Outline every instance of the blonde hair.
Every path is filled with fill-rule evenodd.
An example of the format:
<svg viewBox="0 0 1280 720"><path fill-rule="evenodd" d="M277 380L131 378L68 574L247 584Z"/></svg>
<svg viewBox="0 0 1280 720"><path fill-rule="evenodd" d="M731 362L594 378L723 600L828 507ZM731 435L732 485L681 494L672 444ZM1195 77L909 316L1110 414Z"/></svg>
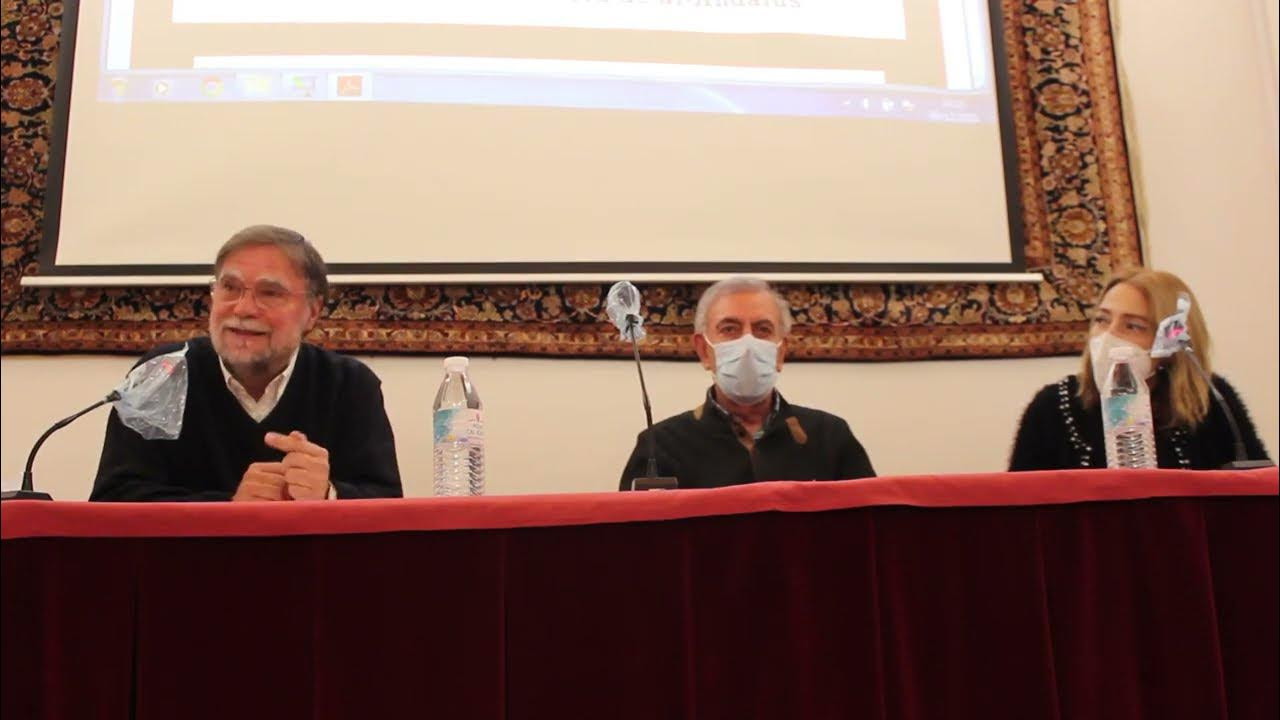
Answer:
<svg viewBox="0 0 1280 720"><path fill-rule="evenodd" d="M1211 372L1210 351L1210 337L1200 306L1190 288L1177 276L1168 272L1145 269L1138 269L1114 276L1103 290L1102 296L1116 285L1125 284L1141 292L1147 299L1151 315L1148 319L1154 327L1162 320L1175 312L1178 295L1183 292L1192 300L1187 322L1192 347L1206 374ZM1195 428L1204 420L1210 408L1210 388L1204 378L1192 365L1192 360L1182 351L1165 360L1164 368L1167 384L1168 412L1167 427L1184 426ZM1082 351L1081 368L1078 374L1078 394L1084 407L1090 407L1099 402L1099 394L1093 374L1089 344Z"/></svg>

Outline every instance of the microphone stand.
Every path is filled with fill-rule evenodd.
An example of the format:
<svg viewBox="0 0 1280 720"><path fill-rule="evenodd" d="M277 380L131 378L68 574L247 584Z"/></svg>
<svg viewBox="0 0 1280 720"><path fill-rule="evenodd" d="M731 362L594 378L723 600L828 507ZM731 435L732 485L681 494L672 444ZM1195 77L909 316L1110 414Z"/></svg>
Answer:
<svg viewBox="0 0 1280 720"><path fill-rule="evenodd" d="M14 500L18 499L33 500L52 500L51 496L44 492L38 492L33 489L33 466L37 452L44 443L53 433L69 424L80 417L101 406L119 400L121 396L118 391L113 391L109 395L76 413L55 423L39 437L31 450L26 462L20 489L15 491L5 491L0 494L0 500Z"/></svg>
<svg viewBox="0 0 1280 720"><path fill-rule="evenodd" d="M675 489L679 487L676 477L659 477L657 466L657 444L653 426L651 406L643 373L636 335L636 326L638 318L633 314L627 314L626 334L630 336L641 389L643 406L645 413L648 439L647 446L648 454L646 470L646 477L632 479L632 490Z"/></svg>
<svg viewBox="0 0 1280 720"><path fill-rule="evenodd" d="M1238 424L1230 407L1221 393L1212 381L1211 377L1204 369L1190 345L1183 348L1192 365L1208 386L1213 397L1226 418L1233 438L1233 450L1234 460L1223 465L1221 469L1228 470L1243 470L1271 467L1275 464L1268 460L1255 460L1249 459Z"/></svg>

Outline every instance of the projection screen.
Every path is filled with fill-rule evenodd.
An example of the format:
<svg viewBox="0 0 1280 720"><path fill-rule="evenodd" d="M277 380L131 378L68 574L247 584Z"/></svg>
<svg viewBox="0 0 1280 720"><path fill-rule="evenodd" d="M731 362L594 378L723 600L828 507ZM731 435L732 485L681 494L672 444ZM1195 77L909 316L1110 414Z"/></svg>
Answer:
<svg viewBox="0 0 1280 720"><path fill-rule="evenodd" d="M207 273L215 247L243 225L273 223L299 229L320 248L335 273L351 277L404 279L691 278L738 271L776 277L854 278L872 274L974 273L1025 280L1016 168L998 22L998 1L974 0L319 0L82 0L67 10L41 275L46 282L94 276L141 282Z"/></svg>

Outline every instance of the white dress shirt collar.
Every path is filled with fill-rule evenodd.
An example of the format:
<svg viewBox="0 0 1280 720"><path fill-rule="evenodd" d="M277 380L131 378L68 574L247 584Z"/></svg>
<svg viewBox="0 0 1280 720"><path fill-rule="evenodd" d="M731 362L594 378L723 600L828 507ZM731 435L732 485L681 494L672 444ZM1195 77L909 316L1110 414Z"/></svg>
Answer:
<svg viewBox="0 0 1280 720"><path fill-rule="evenodd" d="M229 390L249 416L259 423L273 411L284 392L293 371L300 348L299 346L292 355L285 369L268 383L261 397L256 400L230 372L220 358L219 365Z"/></svg>

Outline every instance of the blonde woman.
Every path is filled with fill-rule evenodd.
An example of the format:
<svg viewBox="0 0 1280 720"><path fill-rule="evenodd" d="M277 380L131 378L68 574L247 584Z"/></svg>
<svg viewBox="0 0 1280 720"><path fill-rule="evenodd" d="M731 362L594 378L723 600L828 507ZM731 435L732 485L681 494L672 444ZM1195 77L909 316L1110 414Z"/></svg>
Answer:
<svg viewBox="0 0 1280 720"><path fill-rule="evenodd" d="M1193 298L1187 324L1194 350L1206 372L1211 372L1209 334L1198 303L1184 281L1169 272L1138 270L1112 278L1091 317L1090 340L1082 353L1080 371L1040 390L1025 411L1016 436L1009 464L1010 471L1106 467L1105 450L1100 405L1100 386L1109 366L1108 353L1112 347L1129 346L1138 351L1132 368L1147 379L1156 429L1157 461L1160 468L1216 469L1235 459L1234 441L1228 420L1211 397L1209 386L1184 353L1154 360L1149 355L1160 320L1174 313L1180 292ZM1212 380L1236 418L1249 459L1267 459L1267 454L1238 395L1224 379L1215 375Z"/></svg>

